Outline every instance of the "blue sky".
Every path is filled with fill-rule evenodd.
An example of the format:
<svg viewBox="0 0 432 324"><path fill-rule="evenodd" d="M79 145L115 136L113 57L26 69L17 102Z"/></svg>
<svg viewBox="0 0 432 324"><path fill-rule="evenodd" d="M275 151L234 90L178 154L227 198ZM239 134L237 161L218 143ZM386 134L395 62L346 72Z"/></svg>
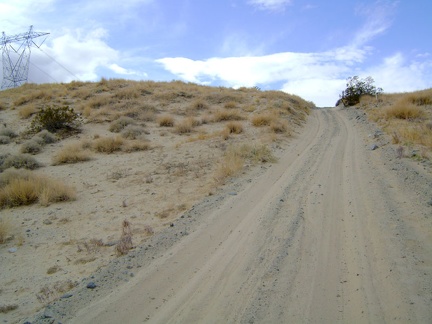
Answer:
<svg viewBox="0 0 432 324"><path fill-rule="evenodd" d="M160 81L181 80L203 84L228 87L257 86L264 90L270 89L281 90L301 96L319 106L333 106L344 88L346 78L356 75L363 77L372 76L384 92L398 92L418 90L432 87L432 43L430 39L432 30L432 0L426 0L365 0L361 1L341 0L324 1L318 0L113 0L0 0L0 28L7 36L25 32L33 25L35 31L51 33L48 37L35 39L36 45L44 41L40 49L33 46L29 76L29 82L68 82L72 80L97 81L102 77Z"/></svg>

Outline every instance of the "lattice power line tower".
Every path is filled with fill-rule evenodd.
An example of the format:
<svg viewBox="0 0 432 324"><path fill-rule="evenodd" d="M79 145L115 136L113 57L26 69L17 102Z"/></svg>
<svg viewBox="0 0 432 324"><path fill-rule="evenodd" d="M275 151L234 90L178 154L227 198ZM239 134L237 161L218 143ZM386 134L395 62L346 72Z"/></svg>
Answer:
<svg viewBox="0 0 432 324"><path fill-rule="evenodd" d="M33 45L40 47L32 40L35 38L47 35L50 33L40 32L33 32L33 26L30 27L28 32L11 36L7 36L3 31L0 41L0 45L2 52L3 76L3 80L1 85L1 89L7 89L17 87L27 82L28 78L29 65L30 61L31 47Z"/></svg>

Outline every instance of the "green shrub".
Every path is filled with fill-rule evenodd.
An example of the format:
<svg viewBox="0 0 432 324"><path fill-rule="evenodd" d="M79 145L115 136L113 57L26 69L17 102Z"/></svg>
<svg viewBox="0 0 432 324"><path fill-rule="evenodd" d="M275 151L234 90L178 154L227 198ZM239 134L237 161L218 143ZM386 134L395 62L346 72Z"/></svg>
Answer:
<svg viewBox="0 0 432 324"><path fill-rule="evenodd" d="M72 131L78 129L82 121L79 115L75 113L73 109L68 106L64 106L62 107L47 107L42 109L37 113L32 121L30 128L32 132L39 132L45 129L50 132L55 133L59 131Z"/></svg>
<svg viewBox="0 0 432 324"><path fill-rule="evenodd" d="M43 144L49 144L54 143L57 141L57 137L53 134L47 130L42 130L41 132L36 135L36 136L42 140Z"/></svg>
<svg viewBox="0 0 432 324"><path fill-rule="evenodd" d="M373 85L374 81L372 77L368 77L364 79L360 79L358 76L354 76L347 79L347 87L340 96L340 98L336 104L336 106L341 102L346 106L352 106L358 104L360 101L361 96L366 95L370 95L375 96L383 92L383 88L377 88Z"/></svg>
<svg viewBox="0 0 432 324"><path fill-rule="evenodd" d="M23 143L20 150L21 152L22 153L37 154L41 152L42 150L42 145L36 140L34 138Z"/></svg>
<svg viewBox="0 0 432 324"><path fill-rule="evenodd" d="M0 144L9 144L10 142L10 137L2 135L0 135Z"/></svg>
<svg viewBox="0 0 432 324"><path fill-rule="evenodd" d="M21 169L22 168L32 170L39 168L41 165L31 156L27 154L20 154L18 155L10 155L5 158L1 166L1 170L4 170L13 167L17 169Z"/></svg>
<svg viewBox="0 0 432 324"><path fill-rule="evenodd" d="M14 138L18 136L14 131L8 128L2 128L0 131L0 135L2 136L6 136L10 138Z"/></svg>

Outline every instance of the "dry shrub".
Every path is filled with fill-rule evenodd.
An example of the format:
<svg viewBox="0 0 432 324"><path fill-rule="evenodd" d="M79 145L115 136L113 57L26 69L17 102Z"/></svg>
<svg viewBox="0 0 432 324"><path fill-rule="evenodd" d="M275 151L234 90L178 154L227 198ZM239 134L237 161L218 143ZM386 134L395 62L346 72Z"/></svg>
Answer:
<svg viewBox="0 0 432 324"><path fill-rule="evenodd" d="M204 101L201 99L196 99L191 105L191 110L205 110L209 108L208 104Z"/></svg>
<svg viewBox="0 0 432 324"><path fill-rule="evenodd" d="M37 112L38 111L35 105L34 104L30 104L25 106L24 106L20 108L18 112L19 116L23 119L27 119Z"/></svg>
<svg viewBox="0 0 432 324"><path fill-rule="evenodd" d="M160 127L173 127L174 125L174 117L170 115L165 114L165 115L160 116L157 120L158 123Z"/></svg>
<svg viewBox="0 0 432 324"><path fill-rule="evenodd" d="M93 143L93 149L100 153L107 153L109 154L120 150L124 142L124 140L119 136L115 137L103 137L96 139Z"/></svg>
<svg viewBox="0 0 432 324"><path fill-rule="evenodd" d="M133 152L150 150L152 148L151 144L147 141L139 140L130 140L125 143L122 149L125 152L129 153Z"/></svg>
<svg viewBox="0 0 432 324"><path fill-rule="evenodd" d="M233 121L226 123L226 129L228 130L229 134L239 134L243 132L243 127L242 123L234 121Z"/></svg>
<svg viewBox="0 0 432 324"><path fill-rule="evenodd" d="M230 138L230 134L231 134L229 129L225 127L220 133L221 136L223 140L228 140Z"/></svg>
<svg viewBox="0 0 432 324"><path fill-rule="evenodd" d="M222 109L224 110L218 110L214 115L214 120L215 122L228 121L242 120L245 118L239 114L239 112L232 110Z"/></svg>
<svg viewBox="0 0 432 324"><path fill-rule="evenodd" d="M238 154L243 158L253 163L257 163L276 162L276 158L273 155L270 149L266 145L262 144L243 144L241 145L237 145L229 148L230 151L234 151Z"/></svg>
<svg viewBox="0 0 432 324"><path fill-rule="evenodd" d="M409 119L414 119L421 118L423 117L425 112L423 108L412 103L406 103L405 100L402 100L397 102L393 105L389 107L384 109L385 117L388 119L393 118L404 119L408 120Z"/></svg>
<svg viewBox="0 0 432 324"><path fill-rule="evenodd" d="M83 149L83 143L71 143L66 145L59 151L53 156L52 161L53 165L56 165L82 162L87 161L91 159L91 153L87 150Z"/></svg>
<svg viewBox="0 0 432 324"><path fill-rule="evenodd" d="M286 134L290 135L290 132L287 130L289 129L287 121L283 120L273 120L270 124L270 129L275 133L282 134Z"/></svg>
<svg viewBox="0 0 432 324"><path fill-rule="evenodd" d="M228 101L230 102L227 102L224 104L224 108L229 109L237 108L237 103L233 101Z"/></svg>
<svg viewBox="0 0 432 324"><path fill-rule="evenodd" d="M428 147L430 150L432 147L432 130L428 129L425 125L406 125L403 127L399 127L398 132L403 142L410 144L419 144Z"/></svg>
<svg viewBox="0 0 432 324"><path fill-rule="evenodd" d="M48 144L55 143L57 140L57 136L54 134L46 130L43 130L37 134L36 135L37 138L40 138L43 144Z"/></svg>
<svg viewBox="0 0 432 324"><path fill-rule="evenodd" d="M252 125L257 127L264 126L269 126L276 118L274 114L266 113L262 114L260 114L254 115L251 119Z"/></svg>
<svg viewBox="0 0 432 324"><path fill-rule="evenodd" d="M63 281L59 281L55 282L51 287L47 285L41 288L39 292L36 296L39 302L43 304L48 304L59 298L60 296L64 294L78 285L78 283L71 280L65 280Z"/></svg>
<svg viewBox="0 0 432 324"><path fill-rule="evenodd" d="M0 181L0 207L3 208L7 207L11 208L23 205L29 205L38 202L45 207L51 203L63 201L75 200L76 197L75 190L67 186L60 181L54 180L42 175L36 175L29 171L22 171L8 170L2 174Z"/></svg>
<svg viewBox="0 0 432 324"><path fill-rule="evenodd" d="M137 88L132 86L133 87L120 88L122 89L117 90L113 97L116 99L121 100L129 100L139 98L141 94Z"/></svg>
<svg viewBox="0 0 432 324"><path fill-rule="evenodd" d="M5 305L0 305L0 314L3 313L7 313L16 309L19 307L17 304L9 304Z"/></svg>
<svg viewBox="0 0 432 324"><path fill-rule="evenodd" d="M7 156L2 164L0 169L4 170L9 168L24 169L33 170L38 168L42 165L34 159L31 155L25 154L17 154L19 155L15 155Z"/></svg>
<svg viewBox="0 0 432 324"><path fill-rule="evenodd" d="M214 178L217 183L220 184L224 183L225 179L234 175L242 169L244 164L244 159L234 150L230 150L226 152L223 158L219 163L216 169Z"/></svg>
<svg viewBox="0 0 432 324"><path fill-rule="evenodd" d="M42 150L42 146L36 139L32 139L27 141L22 144L20 149L21 153L37 154L41 152Z"/></svg>
<svg viewBox="0 0 432 324"><path fill-rule="evenodd" d="M142 135L145 131L145 129L141 126L129 125L125 127L121 132L122 137L123 137L127 139L135 139Z"/></svg>
<svg viewBox="0 0 432 324"><path fill-rule="evenodd" d="M5 128L1 128L0 131L0 135L2 136L6 136L12 139L12 138L16 138L18 135L12 130L6 127Z"/></svg>
<svg viewBox="0 0 432 324"><path fill-rule="evenodd" d="M432 105L432 89L426 89L428 90L419 91L407 94L403 97L405 101L419 106L423 106Z"/></svg>
<svg viewBox="0 0 432 324"><path fill-rule="evenodd" d="M5 219L1 219L0 217L0 244L4 244L7 241L11 234L11 227L10 222Z"/></svg>
<svg viewBox="0 0 432 324"><path fill-rule="evenodd" d="M129 250L133 248L132 235L131 223L127 220L122 221L122 233L119 241L116 246L116 249L118 256L128 254Z"/></svg>
<svg viewBox="0 0 432 324"><path fill-rule="evenodd" d="M183 120L177 123L176 123L174 131L178 134L188 134L192 132L194 125L194 120L191 118L187 118Z"/></svg>
<svg viewBox="0 0 432 324"><path fill-rule="evenodd" d="M86 107L88 107L91 109L99 109L103 107L105 107L109 105L113 102L111 96L108 94L105 94L97 96L90 98L91 99L86 102Z"/></svg>
<svg viewBox="0 0 432 324"><path fill-rule="evenodd" d="M2 145L9 144L11 140L10 137L6 136L0 135L0 145Z"/></svg>
<svg viewBox="0 0 432 324"><path fill-rule="evenodd" d="M109 127L109 130L112 132L118 133L123 130L126 126L135 124L135 121L131 117L123 116L119 118L111 123Z"/></svg>

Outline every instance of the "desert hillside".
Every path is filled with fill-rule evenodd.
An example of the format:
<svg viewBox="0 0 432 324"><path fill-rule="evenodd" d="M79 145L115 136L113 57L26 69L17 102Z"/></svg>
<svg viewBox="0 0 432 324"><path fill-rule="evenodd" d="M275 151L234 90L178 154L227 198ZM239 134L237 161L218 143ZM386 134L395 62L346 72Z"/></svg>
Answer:
<svg viewBox="0 0 432 324"><path fill-rule="evenodd" d="M19 88L0 92L0 213L0 317L9 323L18 322L56 299L65 296L85 278L153 237L165 229L174 226L175 221L205 197L213 196L234 176L248 172L256 166L265 166L276 162L301 125L305 123L313 105L296 96L276 91L262 91L252 88L231 89L200 86L176 81L164 83L104 79L96 83L74 82L67 84L27 84ZM73 112L73 124L66 122L48 131L39 125L49 117L40 118L48 109Z"/></svg>
<svg viewBox="0 0 432 324"><path fill-rule="evenodd" d="M377 98L369 96L362 96L360 103L355 107L364 111L367 115L369 120L378 124L383 132L387 133L391 138L391 143L397 145L400 157L408 157L419 161L432 160L432 89L424 89L426 90L406 93L382 94Z"/></svg>

